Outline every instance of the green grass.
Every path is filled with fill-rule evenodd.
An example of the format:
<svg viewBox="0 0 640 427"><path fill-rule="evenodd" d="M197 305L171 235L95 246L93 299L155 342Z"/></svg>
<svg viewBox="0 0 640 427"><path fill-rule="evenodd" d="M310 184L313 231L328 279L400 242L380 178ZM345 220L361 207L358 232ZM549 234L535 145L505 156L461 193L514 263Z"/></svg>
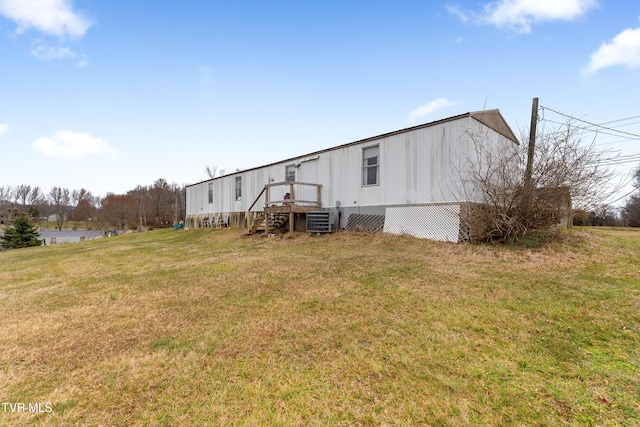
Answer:
<svg viewBox="0 0 640 427"><path fill-rule="evenodd" d="M0 408L0 425L192 426L197 425L471 425L640 425L640 233L636 230L588 230L577 232L573 243L538 249L453 245L400 237L343 233L320 237L268 238L242 235L239 230L163 230L66 245L0 252L0 402L51 403L52 413L16 413Z"/></svg>

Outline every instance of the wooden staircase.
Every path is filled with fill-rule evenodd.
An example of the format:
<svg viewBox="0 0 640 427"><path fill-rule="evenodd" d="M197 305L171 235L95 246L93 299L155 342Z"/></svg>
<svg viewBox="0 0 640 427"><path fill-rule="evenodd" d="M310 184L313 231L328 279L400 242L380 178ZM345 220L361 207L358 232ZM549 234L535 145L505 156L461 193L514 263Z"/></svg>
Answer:
<svg viewBox="0 0 640 427"><path fill-rule="evenodd" d="M279 213L269 214L269 230L273 230L281 228L287 223L289 219L289 215L287 214Z"/></svg>
<svg viewBox="0 0 640 427"><path fill-rule="evenodd" d="M257 216L249 230L248 231L248 235L254 234L259 230L257 229L262 228L262 231L264 231L264 223L266 215L264 212Z"/></svg>
<svg viewBox="0 0 640 427"><path fill-rule="evenodd" d="M282 213L277 213L269 214L261 213L255 220L250 228L249 227L248 233L249 235L254 234L259 231L265 231L265 221L269 220L269 230L274 230L282 228L289 220L289 215Z"/></svg>

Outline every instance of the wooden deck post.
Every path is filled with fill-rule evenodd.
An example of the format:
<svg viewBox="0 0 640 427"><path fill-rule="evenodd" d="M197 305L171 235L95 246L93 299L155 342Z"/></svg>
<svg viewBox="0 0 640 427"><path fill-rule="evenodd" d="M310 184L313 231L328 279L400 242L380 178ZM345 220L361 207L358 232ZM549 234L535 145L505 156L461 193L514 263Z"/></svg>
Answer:
<svg viewBox="0 0 640 427"><path fill-rule="evenodd" d="M289 205L289 232L291 235L294 231L295 229L294 219L295 215L292 208L293 206L293 202ZM294 184L290 182L290 194L291 200L295 202L294 189Z"/></svg>
<svg viewBox="0 0 640 427"><path fill-rule="evenodd" d="M270 197L270 188L269 186L265 186L265 204L264 208L265 216L265 230L264 232L265 236L268 235L269 231L269 214L267 213L267 209L269 205Z"/></svg>
<svg viewBox="0 0 640 427"><path fill-rule="evenodd" d="M289 184L290 188L290 198L293 203L295 201L294 188L294 184L292 183Z"/></svg>

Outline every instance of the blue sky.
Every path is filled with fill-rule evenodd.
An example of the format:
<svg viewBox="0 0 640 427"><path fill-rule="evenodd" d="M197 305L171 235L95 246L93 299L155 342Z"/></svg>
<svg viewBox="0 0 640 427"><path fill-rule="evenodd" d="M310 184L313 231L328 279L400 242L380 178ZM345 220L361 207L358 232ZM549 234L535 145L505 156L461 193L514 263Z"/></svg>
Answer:
<svg viewBox="0 0 640 427"><path fill-rule="evenodd" d="M206 179L205 165L233 172L414 125L485 108L499 108L515 132L529 125L532 97L539 97L542 106L598 124L640 115L640 4L637 0L357 1L257 1L229 2L197 0L166 1L52 0L0 0L0 185L30 184L48 191L53 185L74 189L85 188L98 195L121 193L161 178L184 185ZM640 153L640 138L599 134L597 143L631 157ZM640 134L640 117L607 125L632 134ZM640 160L617 167L621 180ZM560 120L560 116L545 109L545 119Z"/></svg>

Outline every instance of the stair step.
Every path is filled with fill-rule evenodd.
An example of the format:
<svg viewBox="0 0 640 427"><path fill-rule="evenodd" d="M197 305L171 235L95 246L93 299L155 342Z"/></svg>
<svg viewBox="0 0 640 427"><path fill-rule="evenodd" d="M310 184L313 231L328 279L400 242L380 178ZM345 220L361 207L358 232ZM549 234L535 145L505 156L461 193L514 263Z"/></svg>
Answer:
<svg viewBox="0 0 640 427"><path fill-rule="evenodd" d="M258 231L265 231L267 221L270 230L280 229L288 222L289 218L289 214L271 214L267 215L262 212L254 221L254 222L248 231L249 235L256 233Z"/></svg>

